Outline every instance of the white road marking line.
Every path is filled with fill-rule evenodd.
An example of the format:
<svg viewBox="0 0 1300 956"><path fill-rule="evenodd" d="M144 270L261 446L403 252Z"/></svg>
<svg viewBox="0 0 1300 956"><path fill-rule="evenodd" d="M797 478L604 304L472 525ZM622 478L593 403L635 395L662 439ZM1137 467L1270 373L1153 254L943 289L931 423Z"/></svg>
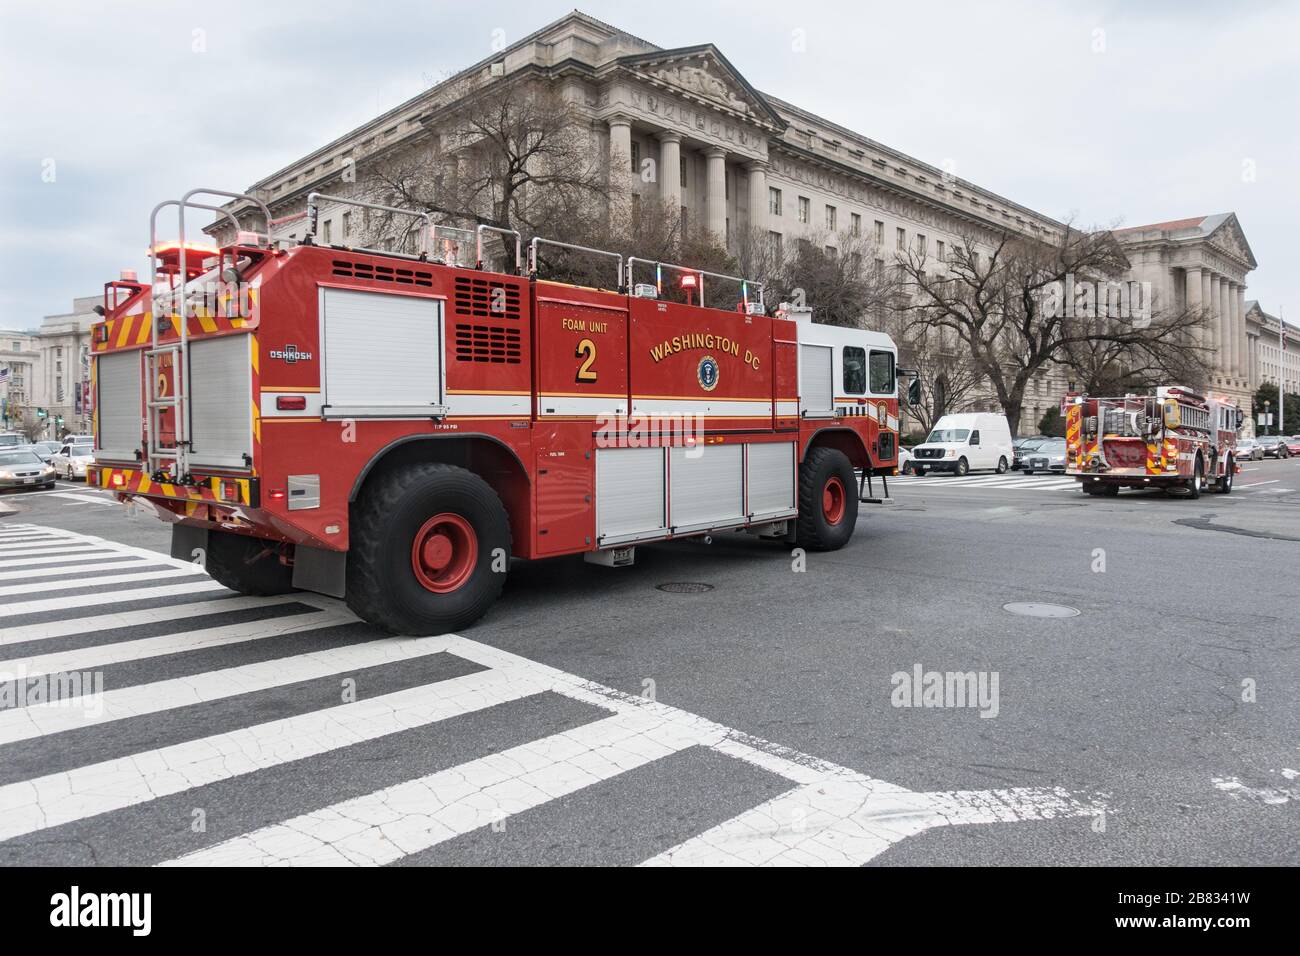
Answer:
<svg viewBox="0 0 1300 956"><path fill-rule="evenodd" d="M0 632L0 646L15 644L119 628L131 627L163 621L171 621L209 614L238 611L258 607L268 607L300 600L299 594L271 597L242 596L223 599L165 606L140 610L102 614L77 618L41 622L18 627L7 628Z"/></svg>
<svg viewBox="0 0 1300 956"><path fill-rule="evenodd" d="M29 536L21 540L0 542L0 554L15 551L23 551L31 549L65 547L70 543L67 539L44 536Z"/></svg>
<svg viewBox="0 0 1300 956"><path fill-rule="evenodd" d="M74 532L59 531L58 533L78 543L106 548L123 554L149 558L154 561L174 567L194 567L194 562L174 558L167 554L125 544L95 536L86 535Z"/></svg>
<svg viewBox="0 0 1300 956"><path fill-rule="evenodd" d="M311 865L383 865L485 826L504 815L520 813L693 746L710 743L675 722L665 723L649 712L627 711L584 725L263 828L162 864L196 866Z"/></svg>
<svg viewBox="0 0 1300 956"><path fill-rule="evenodd" d="M151 562L138 558L127 558L122 560L72 565L52 565L42 566L39 570L25 569L0 572L0 581L20 579L26 580L57 575L129 568L138 568L148 566ZM94 579L88 579L87 583Z"/></svg>
<svg viewBox="0 0 1300 956"><path fill-rule="evenodd" d="M0 568L25 567L43 566L84 560L91 561L97 558L110 559L119 557L114 551L87 547L79 547L72 549L65 549L54 555L47 553L37 556L11 560L0 560Z"/></svg>
<svg viewBox="0 0 1300 956"><path fill-rule="evenodd" d="M121 506L115 500L105 499L93 494L80 494L64 491L52 491L49 495L67 499L83 504L93 504L103 506L116 507Z"/></svg>
<svg viewBox="0 0 1300 956"><path fill-rule="evenodd" d="M10 567L39 562L45 559L44 563L49 563L48 556L67 555L100 551L112 554L111 550L94 545L82 544L67 544L49 548L37 548L11 551L0 554L0 567Z"/></svg>
<svg viewBox="0 0 1300 956"><path fill-rule="evenodd" d="M1245 785L1238 776L1212 777L1211 784L1217 789L1235 798L1247 800L1265 805L1283 805L1293 801L1300 801L1300 787L1252 787ZM1295 771L1284 769L1282 773L1287 780L1295 780Z"/></svg>
<svg viewBox="0 0 1300 956"><path fill-rule="evenodd" d="M119 591L102 592L12 603L0 605L0 618L23 614L59 611L76 608L218 590L224 590L223 586L210 579L162 586Z"/></svg>
<svg viewBox="0 0 1300 956"><path fill-rule="evenodd" d="M205 648L248 642L355 622L357 618L326 611L316 611L261 620L172 633L134 640L80 648L73 650L4 660L0 660L0 683L15 674L30 677L53 673L84 671L109 665Z"/></svg>
<svg viewBox="0 0 1300 956"><path fill-rule="evenodd" d="M146 571L91 577L74 578L69 580L49 582L36 582L25 584L0 586L0 597L22 594L71 590L83 587L147 581L155 581L206 573L196 566L188 569L164 568L154 568ZM98 566L90 565L82 570L95 570Z"/></svg>
<svg viewBox="0 0 1300 956"><path fill-rule="evenodd" d="M213 783L458 716L545 691L546 687L513 671L483 671L439 682L132 755L37 778L0 786L0 841L95 816ZM445 646L436 638L421 640L432 652Z"/></svg>
<svg viewBox="0 0 1300 956"><path fill-rule="evenodd" d="M1019 788L999 790L923 793L907 791L881 792L876 781L866 779L822 781L787 792L649 859L643 865L699 866L740 865L861 865L908 836L939 826L1094 816L1106 809L1100 802L1082 801L1060 788Z"/></svg>
<svg viewBox="0 0 1300 956"><path fill-rule="evenodd" d="M1247 488L1270 484L1279 483L1279 479L1270 480L1243 484L1239 484L1237 488Z"/></svg>
<svg viewBox="0 0 1300 956"><path fill-rule="evenodd" d="M88 699L70 698L0 711L0 745L194 705L225 699L364 668L424 658L445 650L445 645L437 639L405 638L353 644L107 691L99 695L86 695ZM317 618L310 630L349 621ZM289 626L285 618L258 624ZM17 662L7 661L0 665L8 669Z"/></svg>

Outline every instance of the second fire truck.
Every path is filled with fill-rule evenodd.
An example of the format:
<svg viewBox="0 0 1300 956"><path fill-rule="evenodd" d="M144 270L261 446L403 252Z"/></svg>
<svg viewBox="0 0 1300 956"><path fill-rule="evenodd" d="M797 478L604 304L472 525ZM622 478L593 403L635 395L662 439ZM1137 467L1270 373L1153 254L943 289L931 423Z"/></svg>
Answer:
<svg viewBox="0 0 1300 956"><path fill-rule="evenodd" d="M1066 474L1076 477L1087 495L1115 496L1121 488L1159 488L1196 498L1205 490L1226 494L1231 492L1236 471L1235 448L1244 413L1226 398L1202 396L1183 386L1159 387L1152 395L1103 398L1078 395L1066 397Z"/></svg>
<svg viewBox="0 0 1300 956"><path fill-rule="evenodd" d="M579 554L604 565L630 563L637 544L738 530L812 549L838 549L850 539L868 482L892 474L897 462L899 415L895 345L884 333L818 325L807 310L765 311L760 288L706 272L533 239L524 269L493 271L482 264L482 241L505 240L523 261L520 237L479 227L474 261L461 264L421 212L421 251L411 256L313 242L319 203L368 204L312 194L307 241L286 247L240 228L230 245L198 251L185 243L185 210L218 208L194 201L203 194L248 202L270 223L269 209L251 196L197 189L175 202L181 214L179 242L161 247L152 227L150 275L106 283L102 320L93 327L96 439L89 483L151 508L173 525L173 555L202 556L212 577L238 592L264 595L299 588L340 596L362 618L395 633L432 634L467 626L500 595L510 560ZM610 262L606 288L581 287L538 278L539 255L553 249Z"/></svg>

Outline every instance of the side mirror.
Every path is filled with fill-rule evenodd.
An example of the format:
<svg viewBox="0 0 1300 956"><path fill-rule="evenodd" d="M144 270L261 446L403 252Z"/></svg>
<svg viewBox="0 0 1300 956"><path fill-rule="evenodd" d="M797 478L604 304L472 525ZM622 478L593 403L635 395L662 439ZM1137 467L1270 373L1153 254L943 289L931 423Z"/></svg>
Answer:
<svg viewBox="0 0 1300 956"><path fill-rule="evenodd" d="M913 406L920 406L922 399L922 392L920 378L913 378L908 385L906 400L908 405Z"/></svg>

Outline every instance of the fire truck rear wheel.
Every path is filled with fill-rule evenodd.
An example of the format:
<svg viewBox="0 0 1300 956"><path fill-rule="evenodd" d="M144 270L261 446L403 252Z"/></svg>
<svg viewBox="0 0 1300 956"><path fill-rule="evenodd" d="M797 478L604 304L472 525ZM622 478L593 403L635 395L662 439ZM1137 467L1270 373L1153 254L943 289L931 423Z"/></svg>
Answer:
<svg viewBox="0 0 1300 956"><path fill-rule="evenodd" d="M287 593L294 590L292 566L280 560L285 547L273 541L224 531L212 530L208 535L204 567L210 576L225 587L244 595L267 596Z"/></svg>
<svg viewBox="0 0 1300 956"><path fill-rule="evenodd" d="M1204 470L1203 459L1198 455L1195 461L1194 475L1188 480L1184 486L1187 492L1187 497L1194 499L1199 499L1204 481Z"/></svg>
<svg viewBox="0 0 1300 956"><path fill-rule="evenodd" d="M796 538L799 546L809 550L822 551L836 550L844 546L853 534L858 510L857 486L852 465L848 457L838 450L823 447L810 450L800 468L799 485L799 513Z"/></svg>
<svg viewBox="0 0 1300 956"><path fill-rule="evenodd" d="M1233 458L1229 457L1226 463L1224 475L1215 483L1214 492L1224 494L1230 494L1233 486L1235 462Z"/></svg>
<svg viewBox="0 0 1300 956"><path fill-rule="evenodd" d="M502 592L512 543L508 517L499 497L484 480L466 469L444 464L414 464L378 476L352 511L352 532L347 565L347 604L360 618L393 633L417 636L441 634L468 626L484 614Z"/></svg>

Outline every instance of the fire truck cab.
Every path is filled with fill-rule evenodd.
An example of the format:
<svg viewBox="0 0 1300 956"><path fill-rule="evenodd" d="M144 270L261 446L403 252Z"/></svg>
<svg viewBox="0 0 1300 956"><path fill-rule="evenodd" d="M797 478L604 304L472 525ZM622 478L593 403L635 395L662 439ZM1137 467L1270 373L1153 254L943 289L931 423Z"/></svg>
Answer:
<svg viewBox="0 0 1300 956"><path fill-rule="evenodd" d="M898 451L898 373L894 343L883 333L818 325L806 309L766 310L760 289L742 280L537 238L529 245L528 267L496 272L482 264L484 240L502 239L522 261L521 237L479 227L473 263L429 255L439 230L420 212L422 249L413 255L314 243L283 245L247 231L219 249L192 254L184 236L184 211L194 204L195 190L180 201L180 239L142 282L130 277L106 284L102 320L93 327L96 442L88 483L150 508L173 525L173 555L202 560L212 577L236 591L261 595L303 588L340 597L362 618L398 634L433 634L464 627L482 615L501 592L510 561L580 554L601 564L630 564L637 544L739 530L813 549L839 549L850 539L868 483L894 473ZM555 247L609 261L608 288L579 287L539 277L542 250ZM693 303L684 303L672 275L686 275ZM320 201L369 204L312 194L309 219Z"/></svg>
<svg viewBox="0 0 1300 956"><path fill-rule="evenodd" d="M1201 395L1181 386L1164 386L1147 396L1129 395L1118 398L1101 398L1078 395L1065 396L1067 445L1066 473L1077 478L1085 495L1114 496L1123 488L1159 488L1196 498L1205 490L1230 494L1237 467L1235 459L1236 441L1244 413L1226 398Z"/></svg>

